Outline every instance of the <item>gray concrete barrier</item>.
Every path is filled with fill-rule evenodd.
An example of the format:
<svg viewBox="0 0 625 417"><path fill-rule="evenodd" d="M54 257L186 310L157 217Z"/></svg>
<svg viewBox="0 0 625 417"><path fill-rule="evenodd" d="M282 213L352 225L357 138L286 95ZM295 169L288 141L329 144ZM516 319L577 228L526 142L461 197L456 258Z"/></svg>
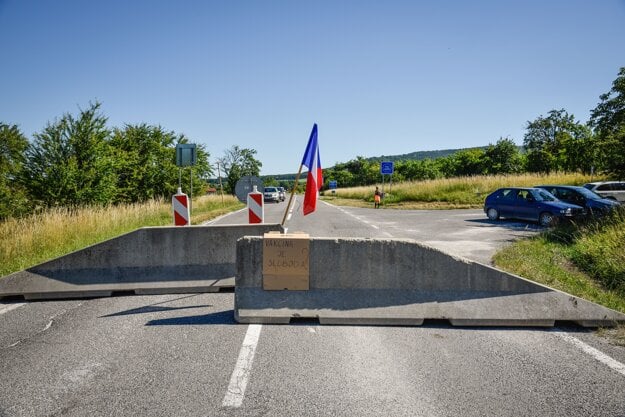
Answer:
<svg viewBox="0 0 625 417"><path fill-rule="evenodd" d="M454 326L553 326L556 321L571 321L587 327L611 326L618 322L625 322L625 315L571 295L544 286L486 265L453 256L410 240L356 239L310 239L309 276L310 291L263 291L262 286L262 267L263 249L261 237L246 237L239 240L237 246L237 270L235 290L235 319L241 323L289 323L292 318L317 318L321 324L420 325L425 319L447 320Z"/></svg>
<svg viewBox="0 0 625 417"><path fill-rule="evenodd" d="M114 292L132 292L139 294L214 292L234 286L236 251L236 241L243 236L256 235L260 236L269 231L282 231L280 224L262 224L258 225L167 227L153 227L143 228L10 275L0 279L0 298L11 296L23 296L26 300L41 299L109 296Z"/></svg>

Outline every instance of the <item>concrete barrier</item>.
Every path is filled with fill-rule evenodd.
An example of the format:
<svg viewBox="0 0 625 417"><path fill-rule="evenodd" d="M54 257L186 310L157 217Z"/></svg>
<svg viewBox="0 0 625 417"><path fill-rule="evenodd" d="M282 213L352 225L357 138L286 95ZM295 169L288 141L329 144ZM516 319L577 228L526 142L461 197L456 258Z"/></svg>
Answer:
<svg viewBox="0 0 625 417"><path fill-rule="evenodd" d="M261 224L254 225L170 227L155 227L143 228L5 277L0 279L0 298L11 296L23 296L26 300L39 299L97 297L110 296L114 292L131 292L138 294L214 292L234 286L236 251L236 242L242 236L259 235L269 231L282 231L280 224Z"/></svg>
<svg viewBox="0 0 625 417"><path fill-rule="evenodd" d="M310 291L263 291L262 286L262 267L263 249L261 237L246 237L239 240L237 246L237 269L235 291L235 319L241 323L289 323L292 318L317 318L321 324L420 325L425 319L447 320L454 326L553 326L556 321L571 321L587 327L610 326L618 322L625 322L625 315L579 298L482 264L454 256L410 240L354 239L311 239L309 257Z"/></svg>

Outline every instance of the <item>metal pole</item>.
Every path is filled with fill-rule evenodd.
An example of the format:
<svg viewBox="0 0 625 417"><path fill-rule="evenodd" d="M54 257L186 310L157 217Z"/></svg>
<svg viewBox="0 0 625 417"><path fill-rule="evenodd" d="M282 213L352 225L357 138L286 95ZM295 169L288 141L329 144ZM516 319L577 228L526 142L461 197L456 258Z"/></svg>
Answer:
<svg viewBox="0 0 625 417"><path fill-rule="evenodd" d="M193 183L192 178L193 180L193 175L192 171L193 167L191 165L190 170L190 192L189 211L189 224L191 224L191 217L193 197Z"/></svg>
<svg viewBox="0 0 625 417"><path fill-rule="evenodd" d="M289 200L288 204L287 204L283 219L281 225L283 228L285 223L290 206L291 206L292 200L294 196L296 188L298 184L302 169L303 165L304 164L301 164L294 183Z"/></svg>
<svg viewBox="0 0 625 417"><path fill-rule="evenodd" d="M223 187L221 179L220 168L220 164L221 163L217 162L218 170L219 182L221 191L222 207L224 204Z"/></svg>

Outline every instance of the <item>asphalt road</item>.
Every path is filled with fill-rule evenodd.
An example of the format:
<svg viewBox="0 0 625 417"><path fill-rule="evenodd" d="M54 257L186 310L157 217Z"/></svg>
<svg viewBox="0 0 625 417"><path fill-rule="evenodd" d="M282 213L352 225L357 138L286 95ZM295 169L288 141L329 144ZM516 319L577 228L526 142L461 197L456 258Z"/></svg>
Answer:
<svg viewBox="0 0 625 417"><path fill-rule="evenodd" d="M440 322L417 327L320 326L313 321L284 326L237 325L232 318L233 293L212 294L115 297L87 300L0 304L0 416L138 416L325 416L625 416L625 348L613 346L590 331L574 327L550 329L456 328ZM290 231L301 230L314 236L393 237L417 239L452 253L487 263L495 249L514 239L541 230L535 225L508 222L492 223L478 210L446 211L399 211L332 207L321 202L316 212L303 218L299 201L287 225ZM280 222L287 204L266 205L266 222ZM218 219L215 224L246 222L246 213L240 212Z"/></svg>

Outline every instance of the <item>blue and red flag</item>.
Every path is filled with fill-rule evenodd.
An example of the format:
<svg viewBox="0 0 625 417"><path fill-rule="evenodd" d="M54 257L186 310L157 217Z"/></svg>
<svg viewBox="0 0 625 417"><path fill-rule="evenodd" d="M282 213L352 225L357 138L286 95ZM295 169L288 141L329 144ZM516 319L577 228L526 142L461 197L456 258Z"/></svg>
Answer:
<svg viewBox="0 0 625 417"><path fill-rule="evenodd" d="M302 162L302 164L308 168L308 172L307 181L304 199L303 210L304 215L310 214L315 210L320 188L321 188L323 184L322 169L319 154L317 124L315 123L311 133Z"/></svg>

